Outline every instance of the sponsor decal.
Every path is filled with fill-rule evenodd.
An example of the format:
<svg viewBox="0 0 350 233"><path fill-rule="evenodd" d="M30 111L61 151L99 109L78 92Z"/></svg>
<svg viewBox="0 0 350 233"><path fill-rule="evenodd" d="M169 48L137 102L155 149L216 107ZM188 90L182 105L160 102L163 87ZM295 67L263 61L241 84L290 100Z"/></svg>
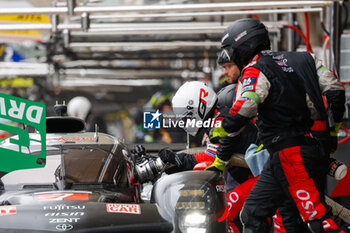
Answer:
<svg viewBox="0 0 350 233"><path fill-rule="evenodd" d="M49 223L76 223L81 219L79 218L50 218L49 221Z"/></svg>
<svg viewBox="0 0 350 233"><path fill-rule="evenodd" d="M238 100L249 101L250 99L250 98L242 96L241 97L240 96Z"/></svg>
<svg viewBox="0 0 350 233"><path fill-rule="evenodd" d="M65 141L63 142L72 141L93 141L93 138L91 137L80 137L82 138L72 137L73 138L69 137L67 138L58 138L57 141Z"/></svg>
<svg viewBox="0 0 350 233"><path fill-rule="evenodd" d="M304 190L297 190L296 193L296 197L301 201L301 205L303 209L304 207L305 213L309 215L306 221L312 221L317 214L318 213L312 201L311 202L311 197L308 191Z"/></svg>
<svg viewBox="0 0 350 233"><path fill-rule="evenodd" d="M280 140L280 136L277 136L272 139L272 143L275 143L279 141Z"/></svg>
<svg viewBox="0 0 350 233"><path fill-rule="evenodd" d="M141 212L140 205L136 204L106 204L107 210L107 212L112 213L122 213L137 214L141 214Z"/></svg>
<svg viewBox="0 0 350 233"><path fill-rule="evenodd" d="M80 217L85 215L85 212L84 212L80 210L85 209L85 205L79 206L81 205L51 205L47 206L44 206L43 209L51 211L44 214L45 217L49 217L47 221L51 224L59 224L55 226L58 231L67 231L73 229L73 226L69 223L77 223L81 219ZM73 210L78 210L76 211Z"/></svg>
<svg viewBox="0 0 350 233"><path fill-rule="evenodd" d="M234 39L236 42L246 35L247 35L247 31L246 30L237 35L235 39Z"/></svg>
<svg viewBox="0 0 350 233"><path fill-rule="evenodd" d="M11 215L17 214L16 213L16 206L0 206L0 216Z"/></svg>
<svg viewBox="0 0 350 233"><path fill-rule="evenodd" d="M53 210L57 211L66 210L84 210L86 208L85 205L70 205L61 204L57 205L53 205L43 206L43 209L46 210Z"/></svg>
<svg viewBox="0 0 350 233"><path fill-rule="evenodd" d="M59 231L66 231L74 229L72 228L74 227L70 224L60 224L56 226L56 229Z"/></svg>
<svg viewBox="0 0 350 233"><path fill-rule="evenodd" d="M248 86L245 86L242 90L243 92L253 90L254 88L254 86L252 85Z"/></svg>
<svg viewBox="0 0 350 233"><path fill-rule="evenodd" d="M216 188L217 192L225 192L225 186L223 185L216 185Z"/></svg>
<svg viewBox="0 0 350 233"><path fill-rule="evenodd" d="M234 204L238 201L239 201L239 197L237 193L232 191L228 194L227 206L228 204L229 210L230 212L231 210L232 209Z"/></svg>
<svg viewBox="0 0 350 233"><path fill-rule="evenodd" d="M230 203L236 203L239 199L239 194L238 196L237 192L231 192L229 195L229 199Z"/></svg>
<svg viewBox="0 0 350 233"><path fill-rule="evenodd" d="M283 55L278 55L280 56L274 56L272 57L275 61L281 68L284 72L288 72L289 73L294 72L294 69L287 64L288 60L283 57Z"/></svg>
<svg viewBox="0 0 350 233"><path fill-rule="evenodd" d="M207 149L206 149L205 153L213 157L215 157L216 153L216 149L215 151L209 149L209 148Z"/></svg>
<svg viewBox="0 0 350 233"><path fill-rule="evenodd" d="M82 200L86 201L89 200L88 193L44 193L42 194L34 194L36 195L38 200L43 201L48 201L65 200Z"/></svg>
<svg viewBox="0 0 350 233"><path fill-rule="evenodd" d="M17 126L0 123L0 130L16 135L17 136L9 139L8 143L0 144L0 171L8 173L19 169L38 168L45 166L46 152L46 107L44 104L0 93L0 118L15 122L20 123L20 127ZM22 128L24 124L35 128L39 134L39 138L31 138L28 132ZM30 146L35 143L40 145L41 149L40 153L32 154L30 152ZM7 146L11 143L11 149Z"/></svg>
<svg viewBox="0 0 350 233"><path fill-rule="evenodd" d="M334 231L338 229L338 225L331 219L327 218L329 219L327 219L322 222L323 226L323 228L325 231L330 230L334 230ZM349 230L349 227L348 228Z"/></svg>
<svg viewBox="0 0 350 233"><path fill-rule="evenodd" d="M278 221L278 217L276 213L275 215L273 215L272 219L273 217L273 223L275 228L280 229L281 229L281 227L278 222L277 219Z"/></svg>
<svg viewBox="0 0 350 233"><path fill-rule="evenodd" d="M256 83L256 77L249 77L244 79L242 84L243 86L244 87L248 85L252 85Z"/></svg>
<svg viewBox="0 0 350 233"><path fill-rule="evenodd" d="M285 59L281 61L276 61L276 63L280 66L287 66L286 61L286 59Z"/></svg>
<svg viewBox="0 0 350 233"><path fill-rule="evenodd" d="M206 111L207 101L205 100L209 93L207 92L202 88L200 90L199 103L198 108L198 112L199 116L203 119Z"/></svg>
<svg viewBox="0 0 350 233"><path fill-rule="evenodd" d="M208 143L207 148L211 150L216 151L218 147L219 146L211 143Z"/></svg>
<svg viewBox="0 0 350 233"><path fill-rule="evenodd" d="M147 111L143 113L143 123L144 129L159 129L161 126L161 117L162 113L159 113L159 110L155 111L157 112L153 112Z"/></svg>
<svg viewBox="0 0 350 233"><path fill-rule="evenodd" d="M277 60L282 60L284 58L284 54L282 54L280 55L272 56L272 59ZM270 54L271 55L272 55L272 53ZM269 55L269 54L268 54L268 55Z"/></svg>
<svg viewBox="0 0 350 233"><path fill-rule="evenodd" d="M294 72L294 69L291 67L281 67L284 72L288 72L289 73Z"/></svg>
<svg viewBox="0 0 350 233"><path fill-rule="evenodd" d="M218 146L214 144L210 143L208 143L207 148L205 153L206 153L211 156L215 157Z"/></svg>
<svg viewBox="0 0 350 233"><path fill-rule="evenodd" d="M85 213L83 212L48 212L50 213L45 213L45 217L65 217L84 216Z"/></svg>

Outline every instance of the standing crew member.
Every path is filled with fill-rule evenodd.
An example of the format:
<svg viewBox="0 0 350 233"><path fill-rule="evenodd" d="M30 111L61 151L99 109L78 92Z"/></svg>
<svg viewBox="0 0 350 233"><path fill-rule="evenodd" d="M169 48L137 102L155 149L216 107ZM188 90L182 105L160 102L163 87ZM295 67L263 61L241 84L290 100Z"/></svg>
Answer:
<svg viewBox="0 0 350 233"><path fill-rule="evenodd" d="M309 75L320 73L322 67L317 67L314 57L307 53L276 53L269 51L270 47L268 32L264 24L254 19L241 19L232 23L225 31L222 40L222 53L235 63L242 74L237 91L236 101L223 121L222 126L215 128L210 136L212 140L225 137L231 134L239 134L253 117L257 116L257 125L259 129L259 138L270 152L270 157L248 198L241 213L241 220L244 225L244 232L269 232L269 225L266 218L273 215L284 200L289 199L297 208L303 221L307 223L312 232L346 232L347 228L340 219L332 215L330 209L324 202L324 193L325 173L327 172L328 156L319 146L319 142L310 136L311 127L317 116L317 111L306 90L304 82L299 72L304 68L300 64L311 66L316 71ZM333 130L337 131L344 108L343 104L329 106L333 112L333 118L336 123ZM220 169L230 158L218 156L210 168ZM325 95L334 95L333 90L323 86L320 81L320 88ZM299 60L296 66L294 59ZM328 75L321 74L325 79Z"/></svg>

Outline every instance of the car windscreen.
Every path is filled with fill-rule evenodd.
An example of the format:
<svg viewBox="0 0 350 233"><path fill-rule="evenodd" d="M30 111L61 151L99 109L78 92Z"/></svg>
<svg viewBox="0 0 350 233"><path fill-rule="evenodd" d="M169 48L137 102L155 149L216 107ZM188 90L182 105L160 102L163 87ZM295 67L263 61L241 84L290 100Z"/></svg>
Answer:
<svg viewBox="0 0 350 233"><path fill-rule="evenodd" d="M60 179L65 179L66 182L71 183L100 183L117 184L123 186L128 184L127 175L126 176L127 166L124 157L119 153L113 153L109 150L105 150L91 146L77 147L62 147L49 151L46 160L46 164L44 168L28 169L14 171L1 177L6 189L6 185L21 184L43 184L52 183ZM62 154L64 163L62 165L62 158Z"/></svg>
<svg viewBox="0 0 350 233"><path fill-rule="evenodd" d="M97 148L91 148L87 147L82 149L68 149L64 151L64 172L65 180L70 183L95 183L116 184L120 186L128 185L127 172L127 165L126 161L120 152L113 153Z"/></svg>
<svg viewBox="0 0 350 233"><path fill-rule="evenodd" d="M102 150L90 149L84 149L78 150L74 149L65 150L64 157L64 163L65 177L67 182L72 183L98 183L103 181L103 176L105 172L104 169L108 160L108 153Z"/></svg>

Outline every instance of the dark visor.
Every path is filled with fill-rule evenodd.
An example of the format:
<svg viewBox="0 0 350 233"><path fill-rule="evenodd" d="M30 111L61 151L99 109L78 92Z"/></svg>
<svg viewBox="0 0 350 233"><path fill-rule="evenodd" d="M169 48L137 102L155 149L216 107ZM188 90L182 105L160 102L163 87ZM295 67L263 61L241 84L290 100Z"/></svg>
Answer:
<svg viewBox="0 0 350 233"><path fill-rule="evenodd" d="M219 54L217 62L220 66L221 65L223 64L231 61L231 58L227 50L225 49L224 49L220 52L220 56Z"/></svg>

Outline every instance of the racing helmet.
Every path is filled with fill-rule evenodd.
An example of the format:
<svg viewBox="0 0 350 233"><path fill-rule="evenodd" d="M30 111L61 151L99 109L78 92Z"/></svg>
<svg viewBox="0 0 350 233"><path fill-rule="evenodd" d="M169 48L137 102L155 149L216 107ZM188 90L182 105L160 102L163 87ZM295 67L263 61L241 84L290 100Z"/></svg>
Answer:
<svg viewBox="0 0 350 233"><path fill-rule="evenodd" d="M251 59L260 51L270 49L270 41L269 37L268 32L265 25L261 22L255 19L249 18L244 18L235 21L228 26L224 32L221 41L221 48L223 49L220 55L223 56L228 56L224 59L234 61L240 70L242 70L244 66L248 64Z"/></svg>
<svg viewBox="0 0 350 233"><path fill-rule="evenodd" d="M224 114L228 113L229 109L232 107L234 98L235 98L236 92L236 88L237 84L230 84L230 85L223 87L217 94L218 100L216 106L216 107L219 111L219 112Z"/></svg>
<svg viewBox="0 0 350 233"><path fill-rule="evenodd" d="M173 111L178 119L180 118L185 121L189 120L197 122L198 121L204 121L208 119L213 115L217 101L217 96L213 89L208 86L204 83L199 81L188 81L181 86L175 94L172 100ZM199 132L199 127L186 127L185 125L184 130L191 135L194 136Z"/></svg>
<svg viewBox="0 0 350 233"><path fill-rule="evenodd" d="M75 117L79 118L85 121L87 117L91 110L91 103L88 98L82 96L79 96L72 98L69 102L67 106L67 112L68 116Z"/></svg>

